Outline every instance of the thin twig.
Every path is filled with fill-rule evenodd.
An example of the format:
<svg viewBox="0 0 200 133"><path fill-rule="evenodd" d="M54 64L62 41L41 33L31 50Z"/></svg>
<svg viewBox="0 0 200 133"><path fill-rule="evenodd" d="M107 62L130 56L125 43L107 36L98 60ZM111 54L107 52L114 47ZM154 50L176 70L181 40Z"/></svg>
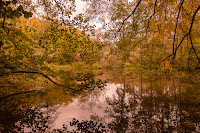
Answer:
<svg viewBox="0 0 200 133"><path fill-rule="evenodd" d="M191 37L191 33L189 37L190 37L190 38L192 49L193 50L198 61L200 64L200 60L193 45L192 38Z"/></svg>
<svg viewBox="0 0 200 133"><path fill-rule="evenodd" d="M153 14L149 17L148 22L146 33L147 36L147 30L149 29L149 25L151 18L155 15L156 11L155 9L157 5L157 0L155 0L154 6L154 10Z"/></svg>
<svg viewBox="0 0 200 133"><path fill-rule="evenodd" d="M122 23L120 28L119 29L117 33L120 32L126 20L127 20L133 15L134 15L135 12L141 1L142 0L139 0L139 1L130 15L124 19ZM116 36L115 35L115 37L116 37Z"/></svg>
<svg viewBox="0 0 200 133"><path fill-rule="evenodd" d="M174 54L171 54L169 55L163 59L160 63L158 63L159 65L162 61L163 62L167 59L173 55Z"/></svg>
<svg viewBox="0 0 200 133"><path fill-rule="evenodd" d="M183 5L184 0L182 0L180 3L180 4L177 17L176 20L176 24L174 32L173 45L172 43L173 47L173 55L174 53L175 47L175 43L174 45L176 38L176 32L178 24L179 17L182 5Z"/></svg>

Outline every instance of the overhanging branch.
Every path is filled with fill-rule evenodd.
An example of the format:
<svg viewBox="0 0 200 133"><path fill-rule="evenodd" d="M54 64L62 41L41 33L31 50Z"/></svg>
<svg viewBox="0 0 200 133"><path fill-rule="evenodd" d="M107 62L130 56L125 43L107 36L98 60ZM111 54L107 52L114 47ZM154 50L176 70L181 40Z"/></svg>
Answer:
<svg viewBox="0 0 200 133"><path fill-rule="evenodd" d="M173 44L173 55L175 51L174 52L175 48L175 44L176 36L176 32L178 24L179 17L181 8L183 4L184 0L182 0L180 3L180 4L177 17L176 20L176 24L174 32L173 42L172 46Z"/></svg>
<svg viewBox="0 0 200 133"><path fill-rule="evenodd" d="M155 9L157 5L157 0L155 0L154 6L154 10L153 14L149 17L147 27L146 34L147 36L147 30L149 29L149 25L151 18L155 15L156 11Z"/></svg>
<svg viewBox="0 0 200 133"><path fill-rule="evenodd" d="M134 15L135 12L137 8L141 2L141 0L139 0L139 1L130 15L124 19L122 23L120 28L119 29L117 33L120 32L125 22L126 21L133 15Z"/></svg>
<svg viewBox="0 0 200 133"><path fill-rule="evenodd" d="M41 75L46 78L54 84L58 86L70 89L72 89L66 86L62 85L61 85L55 82L50 78L46 75L40 72L28 71L14 71L10 73L5 73L4 75L0 75L0 78L2 76L9 75L13 73L20 73L33 74L37 74Z"/></svg>
<svg viewBox="0 0 200 133"><path fill-rule="evenodd" d="M10 97L19 95L24 94L30 93L35 91L33 90L29 90L31 91L25 91L11 94L1 97L0 96L0 101Z"/></svg>
<svg viewBox="0 0 200 133"><path fill-rule="evenodd" d="M193 15L191 23L190 28L187 34L185 34L183 38L181 40L179 44L174 51L173 56L174 60L175 59L176 53L178 49L179 48L186 37L191 34L192 29L195 17L197 13L200 9L200 4L197 9L195 11Z"/></svg>

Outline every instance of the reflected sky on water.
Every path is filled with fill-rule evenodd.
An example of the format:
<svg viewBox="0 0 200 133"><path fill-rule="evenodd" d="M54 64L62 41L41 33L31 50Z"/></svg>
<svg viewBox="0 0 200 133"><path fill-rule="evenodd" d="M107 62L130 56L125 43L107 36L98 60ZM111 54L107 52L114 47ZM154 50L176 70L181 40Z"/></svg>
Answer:
<svg viewBox="0 0 200 133"><path fill-rule="evenodd" d="M109 82L102 86L102 82L94 79L93 74L84 74L77 74L79 77L74 78L73 83L71 80L65 79L67 84L72 88L79 88L72 91L65 90L64 88L57 88L54 86L45 88L31 94L24 94L6 98L1 101L0 120L1 118L0 130L3 132L27 131L38 132L57 132L76 131L89 132L87 131L96 132L96 131L103 132L199 132L200 116L200 99L200 91L198 86L189 84L181 83L173 79L172 80L158 79L153 81L151 78L145 80L141 78L133 79L123 77L114 84L114 80ZM84 88L90 88L87 90Z"/></svg>

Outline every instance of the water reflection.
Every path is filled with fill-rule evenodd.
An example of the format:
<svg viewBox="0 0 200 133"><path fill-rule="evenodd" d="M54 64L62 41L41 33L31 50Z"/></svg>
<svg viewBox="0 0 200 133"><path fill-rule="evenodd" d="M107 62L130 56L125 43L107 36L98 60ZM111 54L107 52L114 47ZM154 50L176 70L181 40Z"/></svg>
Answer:
<svg viewBox="0 0 200 133"><path fill-rule="evenodd" d="M200 101L198 101L200 92L197 86L192 87L184 87L180 85L176 86L172 83L173 87L171 89L169 85L165 86L154 81L154 84L150 79L150 83L145 85L147 86L143 88L143 93L141 96L141 89L136 86L132 86L132 87L128 85L117 89L117 94L111 98L107 98L107 102L109 106L104 112L113 120L107 124L109 128L113 131L118 132L190 132L199 131L199 118L200 114L199 112L200 106Z"/></svg>
<svg viewBox="0 0 200 133"><path fill-rule="evenodd" d="M95 122L97 121L102 124L105 128L105 132L115 132L119 133L130 132L199 132L200 116L199 109L200 111L200 101L198 100L200 95L199 87L194 85L184 85L171 81L167 83L162 83L162 80L152 82L151 80L147 83L141 88L134 84L126 84L115 86L117 89L113 96L107 96L105 101L107 105L107 107L104 106L103 109L105 113L102 115L95 114L90 116L92 117L88 120L84 120L81 122ZM90 127L85 126L84 130L77 128L73 131L91 131ZM142 94L140 93L142 88ZM88 102L83 102L86 104ZM100 103L104 105L106 104ZM106 94L103 95L106 96Z"/></svg>
<svg viewBox="0 0 200 133"><path fill-rule="evenodd" d="M109 80L119 84L108 83L106 87L104 82L95 78L95 74L86 72L84 73L77 73L73 74L69 73L62 73L62 78L65 77L63 82L70 87L72 91L67 90L63 88L54 88L56 87L51 85L52 89L40 91L33 97L39 99L37 102L31 98L15 97L1 101L0 118L1 122L0 129L3 132L23 131L25 129L32 131L43 132L65 132L69 131L74 132L115 132L119 133L130 132L200 132L200 90L198 85L194 84L193 85L180 83L175 80L175 78L169 81L164 79L144 78L139 77L137 78L129 78L132 76L115 76L119 79Z"/></svg>
<svg viewBox="0 0 200 133"><path fill-rule="evenodd" d="M55 119L54 114L53 116L55 109L56 111L56 107L47 107L49 106L45 103L38 106L31 106L31 101L25 101L26 97L11 97L13 98L4 99L6 100L0 102L1 107L0 110L0 131L3 132L7 133L8 132L23 132L25 128L27 131L38 132L44 132L48 128L52 121L56 120Z"/></svg>
<svg viewBox="0 0 200 133"><path fill-rule="evenodd" d="M0 132L24 132L22 131L29 132L51 132L51 129L54 127L56 119L60 112L59 113L58 107L69 105L72 101L72 99L77 97L81 94L86 97L97 90L100 90L104 88L105 84L103 81L94 79L95 74L86 72L84 73L77 73L67 72L65 73L61 72L59 77L64 79L63 82L69 88L63 88L52 85L47 86L36 91L31 91L27 93L16 93L17 95L11 93L11 95L3 96L3 98L0 98Z"/></svg>

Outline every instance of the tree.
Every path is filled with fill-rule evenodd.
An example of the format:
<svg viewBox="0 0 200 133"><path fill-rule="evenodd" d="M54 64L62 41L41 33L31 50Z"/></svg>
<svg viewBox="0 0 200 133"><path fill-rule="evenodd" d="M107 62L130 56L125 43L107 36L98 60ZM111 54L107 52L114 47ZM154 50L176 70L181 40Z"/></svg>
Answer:
<svg viewBox="0 0 200 133"><path fill-rule="evenodd" d="M195 67L199 66L199 58L198 41L194 41L198 39L197 35L198 33L197 28L193 28L199 26L199 17L198 12L200 8L198 1L194 0L190 1L186 1L182 0L178 1L174 1L140 0L128 2L127 0L105 0L97 1L83 0L89 3L88 13L92 16L91 19L96 20L102 20L105 29L109 32L109 36L110 40L116 42L115 44L126 38L132 41L130 45L134 43L134 40L142 40L138 46L143 52L141 53L145 53L144 47L149 48L145 50L147 50L151 47L152 54L156 53L152 51L156 47L160 48L158 49L156 48L159 53L158 55L159 59L156 59L155 65L158 65L162 62L169 60L170 57L172 57L171 62L172 65L180 65L182 56L180 57L181 54L191 51L185 48L183 52L183 47L187 47L192 50L192 56L196 58L195 63ZM191 59L185 54L186 60ZM104 20L108 18L109 22ZM163 49L165 54L162 53ZM183 67L182 65L177 67ZM103 12L104 8L106 10ZM102 15L104 18L103 20ZM146 45L151 44L148 46Z"/></svg>
<svg viewBox="0 0 200 133"><path fill-rule="evenodd" d="M19 4L20 1L16 0L8 1L0 0L0 8L1 6L0 10L1 10L0 14L0 18L3 18L2 24L2 28L5 28L5 23L6 19L12 18L10 19L12 19L16 17L25 16L23 17L28 18L32 16L34 14L30 11L26 11L25 6L29 5L30 3L30 1L27 1L27 3L21 4L21 3Z"/></svg>

